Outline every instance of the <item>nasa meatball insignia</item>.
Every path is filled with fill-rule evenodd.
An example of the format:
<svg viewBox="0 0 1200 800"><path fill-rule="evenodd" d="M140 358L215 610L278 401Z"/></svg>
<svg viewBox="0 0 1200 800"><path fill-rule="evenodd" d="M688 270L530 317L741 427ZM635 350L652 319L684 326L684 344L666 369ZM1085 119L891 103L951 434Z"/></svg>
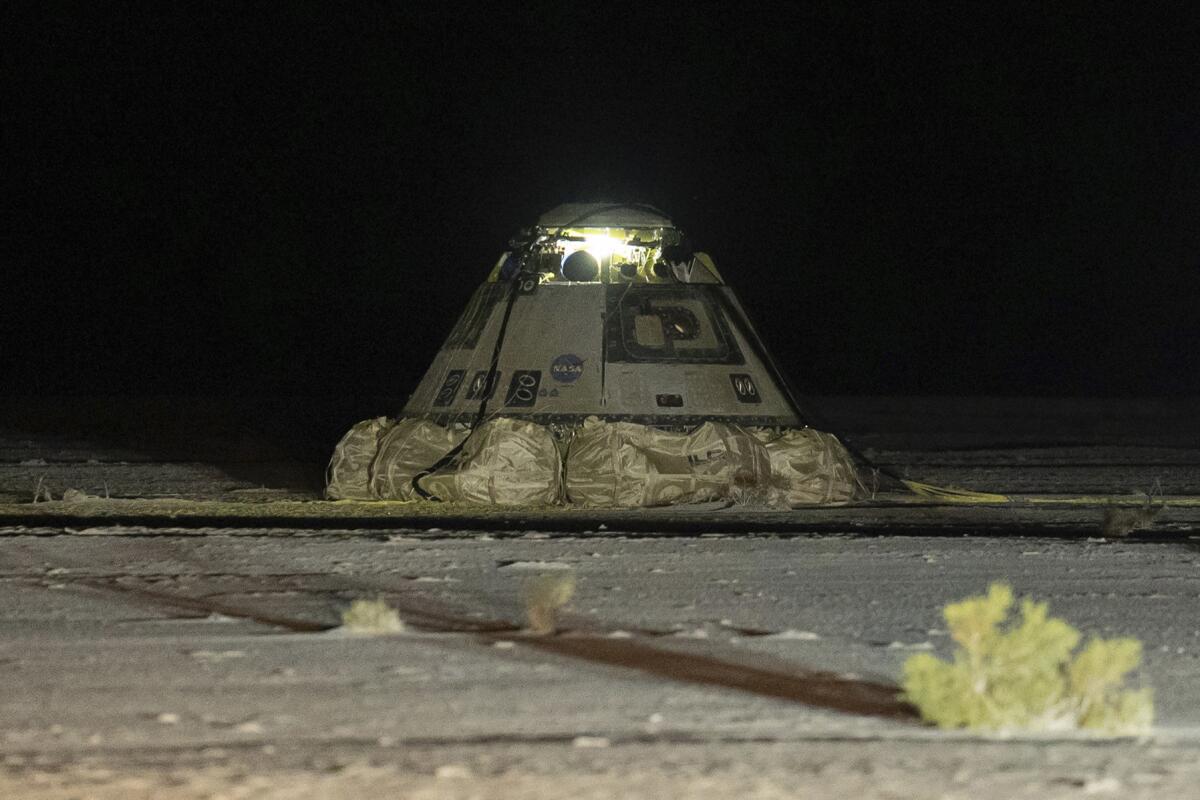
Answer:
<svg viewBox="0 0 1200 800"><path fill-rule="evenodd" d="M551 378L561 383L573 383L582 375L584 360L574 354L562 354L553 359L550 370Z"/></svg>

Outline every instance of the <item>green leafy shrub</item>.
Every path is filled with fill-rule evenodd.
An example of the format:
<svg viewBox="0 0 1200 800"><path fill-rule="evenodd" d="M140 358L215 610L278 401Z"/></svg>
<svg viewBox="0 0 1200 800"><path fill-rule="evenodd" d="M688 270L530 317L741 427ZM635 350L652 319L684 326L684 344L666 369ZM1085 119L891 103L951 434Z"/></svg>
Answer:
<svg viewBox="0 0 1200 800"><path fill-rule="evenodd" d="M915 654L903 666L903 698L915 705L925 719L943 728L965 728L998 732L1065 730L1079 728L1107 735L1129 735L1147 731L1153 719L1152 689L1127 690L1122 687L1126 675L1141 663L1141 643L1134 639L1093 639L1077 654L1071 657L1081 639L1079 632L1065 621L1048 617L1048 604L1022 599L1019 619L1008 619L1014 598L1010 586L994 582L986 595L947 605L943 612L951 637L960 646L949 662L928 653Z"/></svg>

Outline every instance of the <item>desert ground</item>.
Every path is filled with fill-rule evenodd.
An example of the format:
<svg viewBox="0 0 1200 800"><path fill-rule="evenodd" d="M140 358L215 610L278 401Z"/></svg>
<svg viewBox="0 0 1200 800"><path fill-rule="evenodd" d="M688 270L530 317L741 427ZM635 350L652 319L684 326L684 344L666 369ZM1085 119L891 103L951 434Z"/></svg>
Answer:
<svg viewBox="0 0 1200 800"><path fill-rule="evenodd" d="M1200 403L1182 400L818 398L825 427L847 435L876 463L915 480L1011 495L1008 503L972 505L886 495L845 507L785 511L747 506L608 512L561 509L488 512L442 506L319 502L323 461L340 431L358 418L392 411L388 401L222 403L184 398L7 398L0 411L0 796L25 798L644 797L940 797L1200 797L1200 448ZM902 663L915 652L951 653L942 605L984 591L996 579L1040 600L1087 635L1137 637L1145 648L1135 683L1155 688L1156 718L1151 733L1104 741L1078 733L990 736L937 730L897 697ZM523 587L546 575L571 577L576 591L548 637L527 632ZM400 614L406 629L389 635L359 635L342 627L342 612L359 599L382 599ZM1115 536L1101 527L1107 508L1143 505L1150 494L1165 507L1146 528Z"/></svg>

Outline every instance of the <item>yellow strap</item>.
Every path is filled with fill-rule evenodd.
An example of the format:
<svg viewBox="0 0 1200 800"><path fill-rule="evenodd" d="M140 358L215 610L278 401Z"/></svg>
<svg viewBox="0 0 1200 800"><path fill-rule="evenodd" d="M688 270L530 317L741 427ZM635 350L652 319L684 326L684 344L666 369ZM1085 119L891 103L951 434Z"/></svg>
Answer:
<svg viewBox="0 0 1200 800"><path fill-rule="evenodd" d="M1011 502L1011 498L1005 495L968 490L950 487L943 487L907 480L903 480L904 485L911 491L920 496L934 498L946 502L999 504Z"/></svg>
<svg viewBox="0 0 1200 800"><path fill-rule="evenodd" d="M1091 506L1106 505L1142 506L1147 502L1145 495L1138 494L1122 495L1034 495L1016 494L1008 495L932 485L903 479L903 484L917 496L948 503L979 504L1001 504L1006 503L1060 505L1087 505ZM1163 496L1154 497L1153 504L1162 504L1169 507L1200 507L1200 496L1192 495Z"/></svg>
<svg viewBox="0 0 1200 800"><path fill-rule="evenodd" d="M1076 496L1032 495L1030 496L1013 496L1014 500L1034 504L1058 504L1099 505L1110 504L1128 506L1147 506L1146 495L1104 495ZM1171 496L1167 495L1156 495L1149 504L1154 506L1163 505L1170 507L1200 507L1200 496L1190 495Z"/></svg>

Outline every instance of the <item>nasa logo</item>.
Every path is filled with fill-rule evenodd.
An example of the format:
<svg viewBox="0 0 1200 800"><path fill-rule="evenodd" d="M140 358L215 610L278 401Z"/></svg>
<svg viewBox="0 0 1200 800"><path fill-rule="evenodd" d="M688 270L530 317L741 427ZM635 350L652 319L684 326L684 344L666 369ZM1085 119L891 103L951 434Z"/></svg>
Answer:
<svg viewBox="0 0 1200 800"><path fill-rule="evenodd" d="M553 359L550 369L551 378L561 383L573 383L582 375L584 360L573 354L562 354Z"/></svg>

